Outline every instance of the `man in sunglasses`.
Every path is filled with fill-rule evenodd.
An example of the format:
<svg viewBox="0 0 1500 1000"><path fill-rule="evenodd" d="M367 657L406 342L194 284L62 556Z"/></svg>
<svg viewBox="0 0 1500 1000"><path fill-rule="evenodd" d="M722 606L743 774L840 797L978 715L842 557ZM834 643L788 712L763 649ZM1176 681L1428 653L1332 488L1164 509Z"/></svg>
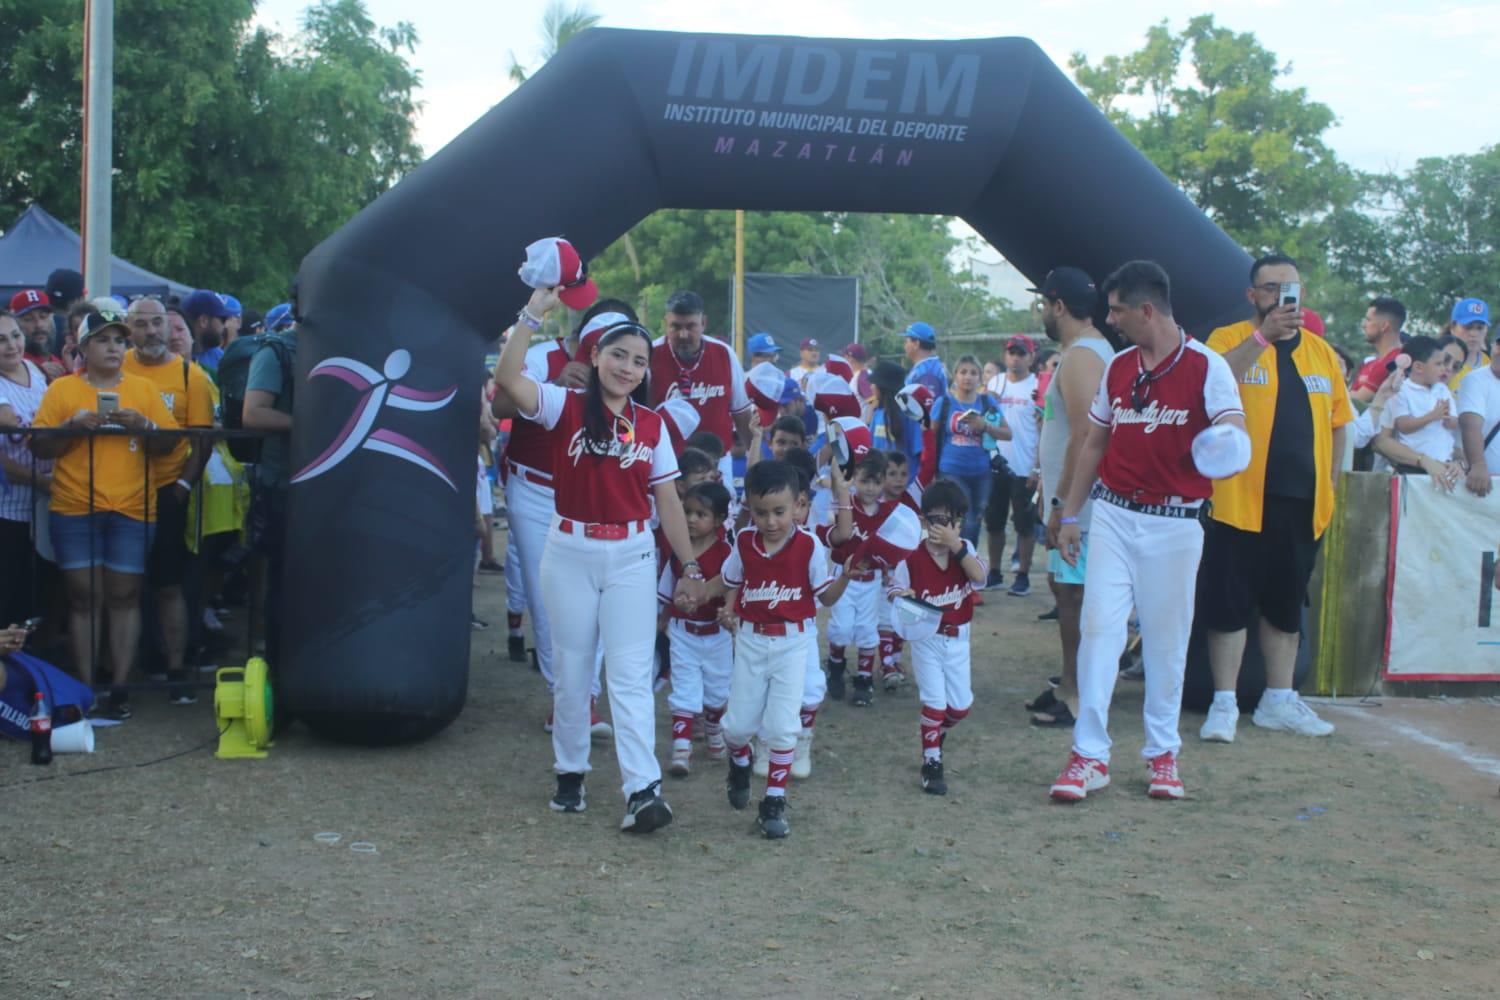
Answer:
<svg viewBox="0 0 1500 1000"><path fill-rule="evenodd" d="M707 323L703 301L697 293L685 290L676 292L668 299L664 318L665 336L654 341L649 376L650 403L654 408L669 398L685 398L699 410L700 428L718 435L727 453L737 438L746 445L750 439L751 402L745 387L745 373L736 352L725 342L705 335Z"/></svg>
<svg viewBox="0 0 1500 1000"><path fill-rule="evenodd" d="M1078 652L1079 708L1070 758L1050 790L1054 800L1072 803L1109 784L1107 717L1132 605L1138 610L1144 651L1147 794L1156 799L1180 799L1184 793L1176 764L1182 684L1194 610L1195 584L1203 543L1199 511L1213 484L1194 462L1194 438L1214 425L1231 425L1244 434L1245 420L1235 380L1223 357L1188 337L1173 319L1168 275L1153 261L1131 261L1121 267L1104 282L1109 321L1131 346L1111 359L1088 415L1091 426L1078 456L1059 517L1058 546L1066 563L1077 564L1081 545L1079 514L1087 498L1094 498Z"/></svg>

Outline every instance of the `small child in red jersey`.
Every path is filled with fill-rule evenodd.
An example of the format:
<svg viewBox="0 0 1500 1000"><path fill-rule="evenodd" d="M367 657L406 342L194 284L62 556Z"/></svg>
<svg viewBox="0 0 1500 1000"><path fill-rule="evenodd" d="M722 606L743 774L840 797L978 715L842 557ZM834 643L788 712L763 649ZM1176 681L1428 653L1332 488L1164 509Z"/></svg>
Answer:
<svg viewBox="0 0 1500 1000"><path fill-rule="evenodd" d="M969 504L962 488L952 481L938 478L923 492L921 507L927 541L893 569L889 592L891 598L911 597L943 611L934 634L911 641L912 659L921 706L920 725L922 751L921 784L926 793L940 795L947 792L942 755L946 734L968 715L972 705L969 631L974 593L986 581L986 564L958 533Z"/></svg>
<svg viewBox="0 0 1500 1000"><path fill-rule="evenodd" d="M908 507L919 516L921 512L917 498L920 494L920 485L909 481L909 461L905 453L898 448L885 451L888 465L884 485L884 495L887 500L894 500ZM886 592L889 582L889 571L883 575L884 584L878 603L878 630L880 657L883 671L891 671L904 677L900 663L905 641L893 630L891 617L892 603Z"/></svg>
<svg viewBox="0 0 1500 1000"><path fill-rule="evenodd" d="M829 689L834 692L842 689L846 644L856 644L858 659L850 703L856 707L871 705L873 691L873 674L879 654L879 606L882 589L876 570L865 568L854 572L843 598L831 609L828 620L829 660ZM838 562L845 560L874 535L898 502L885 498L886 457L882 451L871 451L855 464L851 491L852 533L843 544L833 543L833 558ZM892 690L906 679L897 667L883 667L886 690Z"/></svg>
<svg viewBox="0 0 1500 1000"><path fill-rule="evenodd" d="M765 728L770 749L766 792L758 810L757 827L766 838L784 838L790 833L785 814L786 788L795 754L808 645L815 642L816 599L826 605L836 602L848 583L848 573L831 578L826 551L814 535L795 524L799 480L796 471L786 462L769 460L757 463L746 474L746 502L755 526L739 532L719 575L708 583L709 600L735 591L733 607L726 605L720 619L728 623L738 620L728 708L722 720L730 757L727 790L730 807L739 810L748 806L752 759L750 741L758 729Z"/></svg>

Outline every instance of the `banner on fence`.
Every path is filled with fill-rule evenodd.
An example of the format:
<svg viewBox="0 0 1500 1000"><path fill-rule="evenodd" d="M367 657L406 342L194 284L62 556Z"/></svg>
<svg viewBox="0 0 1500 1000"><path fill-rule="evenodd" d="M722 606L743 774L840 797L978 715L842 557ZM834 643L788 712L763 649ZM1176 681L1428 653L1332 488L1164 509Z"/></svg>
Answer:
<svg viewBox="0 0 1500 1000"><path fill-rule="evenodd" d="M1387 601L1388 619L1385 652L1385 679L1405 681L1500 681L1500 591L1495 590L1497 554L1500 550L1500 490L1480 499L1460 485L1452 494L1441 493L1426 476L1394 476L1391 485L1392 508Z"/></svg>

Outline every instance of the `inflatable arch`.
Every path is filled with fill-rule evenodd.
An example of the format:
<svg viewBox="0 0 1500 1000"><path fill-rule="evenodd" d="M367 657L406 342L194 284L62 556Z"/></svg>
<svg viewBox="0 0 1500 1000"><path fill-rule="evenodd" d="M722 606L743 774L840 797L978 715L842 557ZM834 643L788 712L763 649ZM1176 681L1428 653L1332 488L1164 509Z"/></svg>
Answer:
<svg viewBox="0 0 1500 1000"><path fill-rule="evenodd" d="M1243 289L1250 258L1135 150L1031 40L1015 38L951 41L860 40L689 34L595 29L581 35L520 88L309 254L299 277L300 352L289 513L282 690L293 710L321 735L379 744L424 738L454 720L464 704L469 657L474 468L482 359L529 293L515 276L524 245L541 235L564 234L589 257L659 208L939 213L962 217L1033 281L1064 262L1103 276L1128 258L1155 258L1171 273L1178 320L1195 335L1247 315Z"/></svg>

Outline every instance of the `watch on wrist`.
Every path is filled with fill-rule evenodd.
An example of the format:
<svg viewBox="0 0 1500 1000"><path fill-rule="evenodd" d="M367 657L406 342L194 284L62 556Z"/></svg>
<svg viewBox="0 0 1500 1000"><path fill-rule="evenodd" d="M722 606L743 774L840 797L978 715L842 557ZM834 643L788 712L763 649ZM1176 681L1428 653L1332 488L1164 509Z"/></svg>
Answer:
<svg viewBox="0 0 1500 1000"><path fill-rule="evenodd" d="M1057 496L1053 496L1050 500L1049 506L1053 509L1060 509L1063 505L1061 498Z"/></svg>

